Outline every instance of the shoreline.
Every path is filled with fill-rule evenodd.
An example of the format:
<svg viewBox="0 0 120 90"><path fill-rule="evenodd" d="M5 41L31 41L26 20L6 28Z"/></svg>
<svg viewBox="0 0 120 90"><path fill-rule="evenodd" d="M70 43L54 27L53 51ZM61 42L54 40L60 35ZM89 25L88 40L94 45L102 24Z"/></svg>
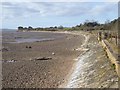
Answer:
<svg viewBox="0 0 120 90"><path fill-rule="evenodd" d="M83 56L81 55L87 52L88 51L83 51L78 57L77 56L75 60L77 61L72 65L72 68L69 73L66 77L66 79L67 81L59 86L58 88L69 88L71 87L68 87L68 82L69 84L72 77L73 72L74 73L76 67L76 63L77 64L80 57L81 56ZM82 48L81 50L84 48L86 48L87 43L89 39L89 35L87 33L87 35L80 33L82 34L80 34L73 32L75 33L68 32L71 34L77 35L81 35L85 38L84 43L77 49ZM66 87L66 86L67 86L67 87Z"/></svg>
<svg viewBox="0 0 120 90"><path fill-rule="evenodd" d="M77 88L81 87L84 88L89 88L93 87L94 88L102 87L109 88L111 84L112 85L116 84L116 82L117 76L113 69L110 65L112 64L107 60L109 59L105 56L105 52L98 42L94 35L84 32L79 32L73 31L75 32L54 32L57 33L63 33L65 34L64 38L53 41L41 42L28 43L24 43L19 45L17 44L12 44L14 45L13 47L10 43L11 50L15 45L16 49L17 50L14 50L13 56L16 61L12 63L13 62L8 63L4 62L3 64L4 70L8 70L8 72L3 72L3 81L4 87L24 87L31 88L29 87L46 88L67 88L65 87L72 88L70 87ZM35 58L40 56L44 56L52 58L51 60L44 61L38 61L32 60ZM24 78L29 78L34 80L29 80L29 79L22 85L20 84L19 79L19 77ZM25 45L29 45L32 46L32 49L26 49L24 50ZM3 55L7 60L7 55L11 54L12 56L12 53L5 54L8 52L4 53ZM24 58L18 57L19 54L23 56L24 57L28 55L29 57ZM10 74L10 77L7 76L9 71L13 72L13 74ZM14 73L11 67L16 67L14 71L16 71L18 71ZM7 84L5 78L8 78L8 79L7 81L12 84ZM24 73L27 73L28 77L24 77ZM16 58L21 58L21 60L16 60ZM15 80L13 79L12 78L15 74ZM32 67L31 72L28 69ZM81 79L82 82L78 82L80 81L77 79ZM56 55L52 55L53 52ZM16 68L20 68L20 73L19 70L19 69ZM11 81L8 81L12 79L12 83ZM109 77L106 75L109 74ZM33 85L31 87L30 83L31 84ZM23 53L23 51L25 52L27 53ZM18 78L18 80L16 80L16 78ZM23 82L27 79L21 81L23 81ZM39 72L35 72L38 71L39 69ZM16 57L14 55L15 53ZM101 80L98 79L101 78ZM13 82L17 82L16 81L18 82L16 83ZM17 52L20 51L19 53ZM77 71L77 76L76 74ZM18 77L17 74L17 73L18 73ZM13 83L15 84L14 86Z"/></svg>
<svg viewBox="0 0 120 90"><path fill-rule="evenodd" d="M87 43L89 39L89 36L91 36L87 33L81 31L80 30L78 34L77 31L71 31L73 32L69 31L29 31L32 32L46 32L57 33L61 33L75 35L80 35L78 36L82 35L85 39L84 42L78 49L79 51L79 48L83 48L81 50L86 47ZM66 79L66 81L57 87L60 88L66 88L66 87L70 80L72 75L75 70L75 69L77 62L76 62L72 64L74 65L70 66L72 67L70 71L69 70L69 74L65 77ZM79 56L72 60L77 60L78 61L80 56L86 52L88 51L83 51ZM69 88L69 87L68 86L68 88Z"/></svg>
<svg viewBox="0 0 120 90"><path fill-rule="evenodd" d="M83 37L83 36L74 35L70 33L71 34L65 34L64 38L52 41L42 42L26 43L14 44L5 44L5 47L10 47L7 49L12 50L15 52L10 51L10 54L9 51L3 53L3 59L6 60L13 60L6 62L8 61L3 62L3 87L11 87L18 86L23 87L44 87L42 88L51 87L59 87L59 84L60 86L62 82L65 82L67 76L69 72L68 72L71 68L75 62L74 59L82 52L75 50L73 50L79 48L84 38ZM40 71L44 73L44 72L46 73L45 75L39 74L35 74L35 76L34 76L35 80L34 82L35 82L38 84L30 86L28 83L27 86L23 86L27 84L22 83L24 84L21 86L19 79L20 77L24 78L24 73L26 73L26 69L28 72L28 77L32 75L33 77L34 73L30 73L28 70L30 66L33 67L33 71L36 73L34 68L43 68L41 67L45 66L46 69L42 71L39 69ZM44 61L33 61L31 60L29 61L30 58L33 59L40 56L50 57L52 58L52 60ZM37 78L35 78L36 77L38 77L43 78L47 76L48 78L44 78L47 79L47 80L41 79L38 83L37 82L39 79L36 81ZM30 49L25 49L25 45L26 45L29 44L32 48L29 50ZM7 76L8 70L9 67L9 74L11 70L12 73L13 72L9 77ZM13 79L13 76L15 75L14 79L18 78L18 80L17 81ZM14 73L12 67L16 67L14 71ZM9 81L10 84L6 84L8 83L5 81ZM55 55L51 55L54 51ZM29 82L30 83L32 83L30 79ZM22 76L20 76L17 74L18 73ZM46 82L47 83L41 84L44 82ZM10 81L12 78L12 82L10 82ZM34 64L37 63L37 66ZM20 71L17 69L20 68ZM27 53L23 53L23 51L25 52ZM39 83L39 82L43 82L42 83ZM50 76L52 78L49 78ZM22 80L23 82L25 81L23 80ZM49 80L51 80L53 81L49 81ZM14 85L12 83L16 84ZM31 56L29 57L26 56ZM20 74L22 74L23 72L23 75ZM54 86L51 85L56 85ZM29 51L29 53L27 52ZM62 64L62 68L61 66ZM25 72L24 70L25 68ZM22 69L22 73L21 71ZM33 78L29 78L31 79ZM15 81L16 83L14 83ZM16 85L17 83L18 85ZM14 47L16 48L13 48ZM13 56L10 56L11 55ZM37 71L38 69L36 70ZM57 78L58 77L60 78Z"/></svg>

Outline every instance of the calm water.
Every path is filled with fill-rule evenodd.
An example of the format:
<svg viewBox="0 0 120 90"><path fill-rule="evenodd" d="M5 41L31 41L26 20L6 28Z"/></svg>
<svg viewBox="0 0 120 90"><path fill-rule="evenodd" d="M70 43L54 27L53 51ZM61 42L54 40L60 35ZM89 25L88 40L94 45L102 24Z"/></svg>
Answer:
<svg viewBox="0 0 120 90"><path fill-rule="evenodd" d="M31 42L35 42L46 41L58 39L66 37L64 36L66 35L61 33L57 33L43 32L23 32L9 31L3 31L2 33L2 37L3 43L7 43L5 42L10 43L18 43Z"/></svg>

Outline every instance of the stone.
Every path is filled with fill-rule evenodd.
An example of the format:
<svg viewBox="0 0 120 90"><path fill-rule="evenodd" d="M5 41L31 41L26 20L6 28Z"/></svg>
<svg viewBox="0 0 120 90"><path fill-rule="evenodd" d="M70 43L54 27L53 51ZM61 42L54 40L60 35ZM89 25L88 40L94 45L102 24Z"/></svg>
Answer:
<svg viewBox="0 0 120 90"><path fill-rule="evenodd" d="M52 55L55 55L54 51L53 53L52 51Z"/></svg>

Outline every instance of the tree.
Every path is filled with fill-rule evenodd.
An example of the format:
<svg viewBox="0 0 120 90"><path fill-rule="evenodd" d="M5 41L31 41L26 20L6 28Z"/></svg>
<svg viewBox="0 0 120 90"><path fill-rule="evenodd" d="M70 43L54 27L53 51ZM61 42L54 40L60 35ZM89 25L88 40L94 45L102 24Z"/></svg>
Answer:
<svg viewBox="0 0 120 90"><path fill-rule="evenodd" d="M96 21L93 20L89 21L91 20L86 20L84 24L84 26L93 27L101 25Z"/></svg>
<svg viewBox="0 0 120 90"><path fill-rule="evenodd" d="M53 29L53 27L48 27L51 29Z"/></svg>
<svg viewBox="0 0 120 90"><path fill-rule="evenodd" d="M23 28L24 27L20 26L19 25L18 30L23 30Z"/></svg>
<svg viewBox="0 0 120 90"><path fill-rule="evenodd" d="M57 29L57 26L53 27L56 29Z"/></svg>
<svg viewBox="0 0 120 90"><path fill-rule="evenodd" d="M33 29L30 25L28 28L28 30L32 30Z"/></svg>

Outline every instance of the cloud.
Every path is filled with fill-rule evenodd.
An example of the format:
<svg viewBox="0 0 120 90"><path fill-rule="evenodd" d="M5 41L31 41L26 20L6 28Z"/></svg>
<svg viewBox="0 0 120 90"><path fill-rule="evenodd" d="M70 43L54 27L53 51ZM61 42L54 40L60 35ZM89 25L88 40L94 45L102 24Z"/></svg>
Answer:
<svg viewBox="0 0 120 90"><path fill-rule="evenodd" d="M23 17L27 15L29 16L30 14L35 13L39 13L39 10L25 6L28 4L26 3L27 4L23 3L15 3L5 2L3 3L2 4L2 9L3 13L2 11L2 17L7 18L5 19L12 18Z"/></svg>
<svg viewBox="0 0 120 90"><path fill-rule="evenodd" d="M86 2L88 3L84 2L80 3L76 2L73 3L69 2L65 2L67 3L63 2L56 3L50 2L2 2L2 6L3 10L2 17L5 19L22 18L25 19L23 18L28 18L36 15L37 16L33 18L39 17L38 16L42 18L43 17L51 17L49 16L58 17L70 17L75 16L88 15L86 16L93 15L98 15L111 12L115 12L115 7L116 3L97 3L93 2L95 3Z"/></svg>
<svg viewBox="0 0 120 90"><path fill-rule="evenodd" d="M98 15L105 14L103 15L108 14L110 14L112 12L114 15L116 13L117 15L118 9L117 3L103 3L105 4L101 3L100 5L97 5L88 12L91 13L93 15Z"/></svg>
<svg viewBox="0 0 120 90"><path fill-rule="evenodd" d="M41 0L5 0L2 2L119 2L119 0L43 0L45 1Z"/></svg>

